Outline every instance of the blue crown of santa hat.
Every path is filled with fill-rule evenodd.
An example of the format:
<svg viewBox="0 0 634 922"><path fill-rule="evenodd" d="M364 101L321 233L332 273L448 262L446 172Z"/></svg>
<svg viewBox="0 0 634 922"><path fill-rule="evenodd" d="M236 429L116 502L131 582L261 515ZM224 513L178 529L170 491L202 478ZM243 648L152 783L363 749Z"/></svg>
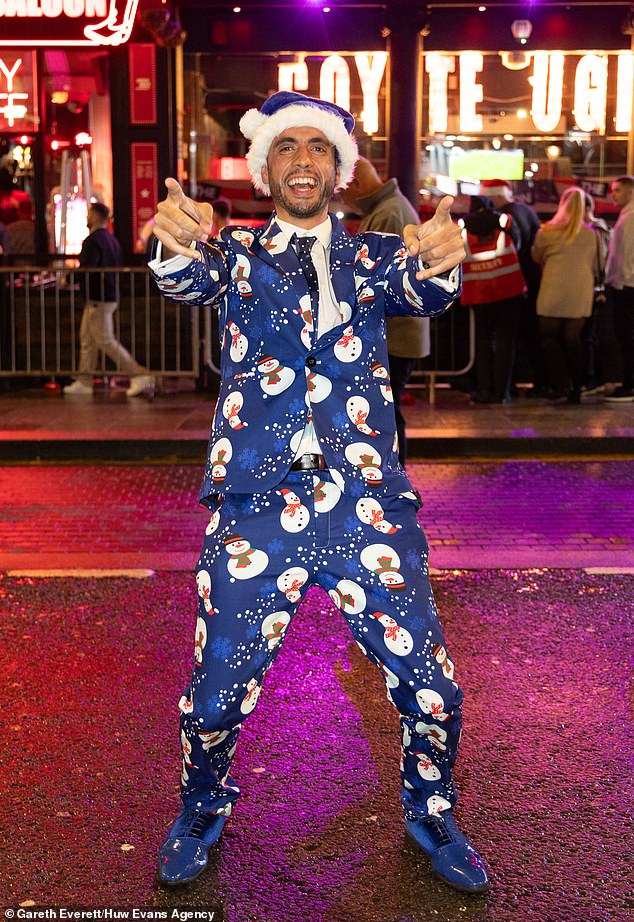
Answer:
<svg viewBox="0 0 634 922"><path fill-rule="evenodd" d="M271 143L281 132L290 127L309 126L319 129L335 147L339 176L338 189L345 188L352 179L358 155L357 143L352 134L355 119L349 112L333 103L290 91L279 91L268 98L259 109L249 109L240 120L240 129L245 137L252 142L245 158L255 187L266 194L270 193L269 185L262 179L262 169L265 165Z"/></svg>

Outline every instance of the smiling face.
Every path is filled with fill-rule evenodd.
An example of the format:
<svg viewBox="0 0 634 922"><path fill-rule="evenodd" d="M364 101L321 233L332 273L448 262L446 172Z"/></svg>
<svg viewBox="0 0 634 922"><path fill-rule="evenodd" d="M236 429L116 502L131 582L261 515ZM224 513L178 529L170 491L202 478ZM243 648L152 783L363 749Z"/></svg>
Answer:
<svg viewBox="0 0 634 922"><path fill-rule="evenodd" d="M322 132L315 128L307 126L290 127L274 139L269 150L266 166L262 168L262 178L269 184L274 204L278 215L281 219L305 228L312 228L326 219L329 203L339 178L339 173L335 161L335 149Z"/></svg>

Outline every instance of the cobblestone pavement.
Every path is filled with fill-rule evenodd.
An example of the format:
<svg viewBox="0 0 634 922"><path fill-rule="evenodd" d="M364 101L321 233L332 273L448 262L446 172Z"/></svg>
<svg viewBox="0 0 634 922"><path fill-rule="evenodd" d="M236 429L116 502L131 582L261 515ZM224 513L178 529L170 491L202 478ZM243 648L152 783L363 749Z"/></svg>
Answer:
<svg viewBox="0 0 634 922"><path fill-rule="evenodd" d="M377 673L352 642L345 623L322 592L311 589L266 680L257 710L247 721L235 761L235 774L245 793L214 853L209 871L181 893L162 891L154 880L156 851L177 809L177 706L191 664L196 598L192 577L181 572L161 573L147 579L41 579L0 577L0 704L4 718L0 732L2 791L0 887L4 905L216 909L215 922L626 922L632 918L633 799L630 767L634 739L625 678L631 656L634 577L534 570L443 573L433 581L459 683L466 693L465 730L457 774L461 791L458 818L489 864L493 885L489 896L458 895L430 876L428 860L404 838L399 805L397 720ZM97 507L82 536L74 519L52 534L73 544L120 535L107 482L85 470L72 489ZM171 482L174 497L191 495L190 473L162 468L147 501L150 509ZM41 508L70 488L67 479L51 494L54 470L33 470L44 475L32 514L46 520ZM136 506L131 470L126 468L122 504Z"/></svg>
<svg viewBox="0 0 634 922"><path fill-rule="evenodd" d="M409 466L410 477L425 501L420 517L431 547L430 562L434 568L541 567L634 567L634 460L568 461L537 461L414 463ZM104 465L13 465L0 469L0 570L47 568L118 568L191 569L196 562L207 514L196 505L202 470L199 465Z"/></svg>

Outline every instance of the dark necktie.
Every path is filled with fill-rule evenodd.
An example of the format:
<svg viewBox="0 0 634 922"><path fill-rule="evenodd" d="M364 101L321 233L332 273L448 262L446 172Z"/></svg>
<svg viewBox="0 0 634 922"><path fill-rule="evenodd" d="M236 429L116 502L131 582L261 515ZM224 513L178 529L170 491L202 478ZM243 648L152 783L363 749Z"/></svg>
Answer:
<svg viewBox="0 0 634 922"><path fill-rule="evenodd" d="M317 273L311 255L312 248L317 239L315 236L299 236L294 233L291 242L297 254L300 265L308 286L310 294L310 300L313 319L313 326L316 338L317 334L318 324L319 293L318 278Z"/></svg>

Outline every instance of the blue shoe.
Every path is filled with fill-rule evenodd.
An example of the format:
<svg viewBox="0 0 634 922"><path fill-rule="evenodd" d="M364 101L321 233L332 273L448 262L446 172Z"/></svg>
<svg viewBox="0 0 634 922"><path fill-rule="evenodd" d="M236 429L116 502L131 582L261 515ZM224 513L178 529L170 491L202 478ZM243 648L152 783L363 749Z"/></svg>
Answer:
<svg viewBox="0 0 634 922"><path fill-rule="evenodd" d="M227 818L225 815L205 813L190 807L184 807L159 851L158 875L161 882L169 886L185 884L199 876L207 866L209 849L219 838Z"/></svg>
<svg viewBox="0 0 634 922"><path fill-rule="evenodd" d="M409 820L405 822L407 832L424 851L429 855L433 869L441 879L455 889L467 892L478 893L488 890L489 882L482 858L460 831L450 810L414 821Z"/></svg>

